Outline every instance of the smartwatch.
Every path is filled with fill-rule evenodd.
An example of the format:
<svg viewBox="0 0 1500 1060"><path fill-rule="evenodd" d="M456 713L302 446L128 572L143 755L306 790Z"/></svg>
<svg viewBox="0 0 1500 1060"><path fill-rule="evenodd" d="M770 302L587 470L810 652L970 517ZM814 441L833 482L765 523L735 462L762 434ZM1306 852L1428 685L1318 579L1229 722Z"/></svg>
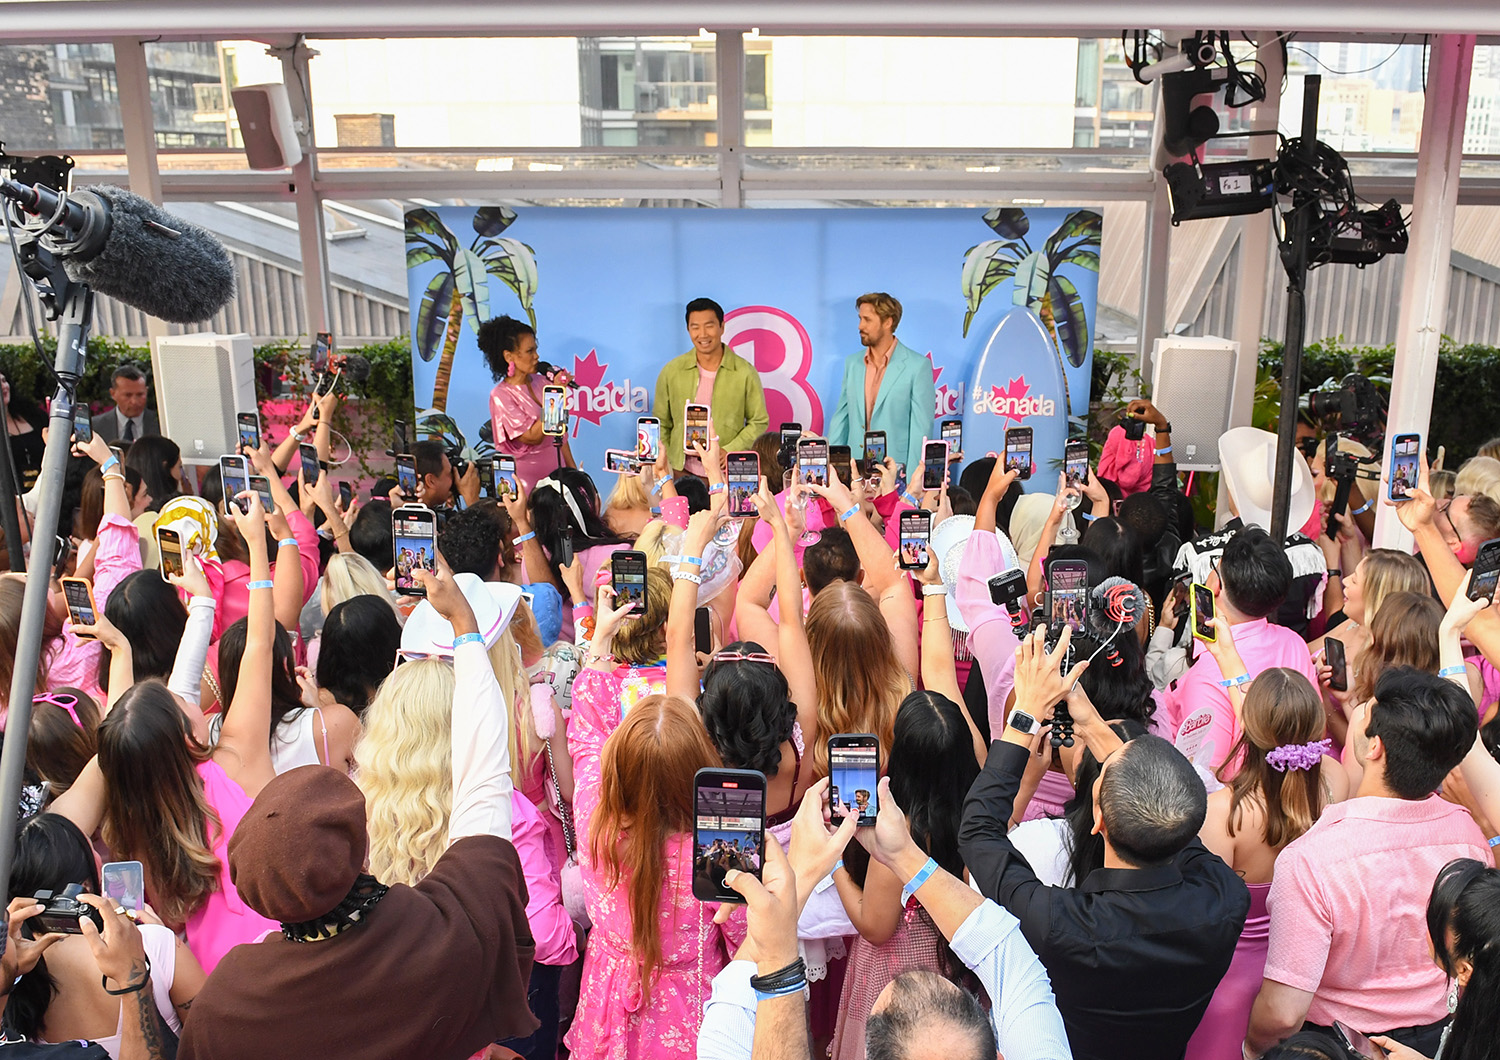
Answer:
<svg viewBox="0 0 1500 1060"><path fill-rule="evenodd" d="M1030 735L1036 732L1038 728L1038 721L1029 714L1019 709L1013 709L1007 721L1007 726L1025 735Z"/></svg>

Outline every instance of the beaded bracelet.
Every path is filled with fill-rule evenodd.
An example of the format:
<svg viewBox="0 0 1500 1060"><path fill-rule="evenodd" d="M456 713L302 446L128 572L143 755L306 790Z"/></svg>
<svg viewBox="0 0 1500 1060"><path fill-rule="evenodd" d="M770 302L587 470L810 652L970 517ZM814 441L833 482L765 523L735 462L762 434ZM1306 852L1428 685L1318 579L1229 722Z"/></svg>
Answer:
<svg viewBox="0 0 1500 1060"><path fill-rule="evenodd" d="M1466 676L1467 672L1465 664L1459 664L1456 665L1444 667L1437 672L1439 677L1444 678Z"/></svg>
<svg viewBox="0 0 1500 1060"><path fill-rule="evenodd" d="M842 523L860 512L860 505L856 503L838 515L838 521Z"/></svg>
<svg viewBox="0 0 1500 1060"><path fill-rule="evenodd" d="M247 585L248 590L252 591L264 589L274 589L274 583L271 579L251 581Z"/></svg>
<svg viewBox="0 0 1500 1060"><path fill-rule="evenodd" d="M453 645L455 649L466 644L474 643L483 644L483 635L478 632L470 632L457 636L454 640Z"/></svg>
<svg viewBox="0 0 1500 1060"><path fill-rule="evenodd" d="M902 899L904 905L927 880L940 868L934 858L929 857L920 870L903 886Z"/></svg>

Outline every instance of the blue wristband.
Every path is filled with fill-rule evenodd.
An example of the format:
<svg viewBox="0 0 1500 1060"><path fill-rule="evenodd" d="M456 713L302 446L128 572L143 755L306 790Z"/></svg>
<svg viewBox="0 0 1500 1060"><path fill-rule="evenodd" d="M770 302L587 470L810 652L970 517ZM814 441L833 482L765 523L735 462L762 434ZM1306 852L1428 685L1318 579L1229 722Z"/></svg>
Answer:
<svg viewBox="0 0 1500 1060"><path fill-rule="evenodd" d="M1463 676L1467 675L1466 665L1460 664L1458 665L1444 667L1438 671L1438 677L1445 678Z"/></svg>
<svg viewBox="0 0 1500 1060"><path fill-rule="evenodd" d="M908 491L902 494L901 499L909 505L915 508L920 508L921 506L919 501Z"/></svg>
<svg viewBox="0 0 1500 1060"><path fill-rule="evenodd" d="M512 542L514 546L519 546L530 540L534 539L536 535L534 531L531 531L523 535L514 538Z"/></svg>
<svg viewBox="0 0 1500 1060"><path fill-rule="evenodd" d="M913 878L903 886L902 894L903 906L924 883L938 870L939 866L933 858L929 857L926 862Z"/></svg>
<svg viewBox="0 0 1500 1060"><path fill-rule="evenodd" d="M1358 515L1363 514L1373 508L1375 500L1371 499L1365 502L1365 504L1349 513L1352 515Z"/></svg>
<svg viewBox="0 0 1500 1060"><path fill-rule="evenodd" d="M1489 838L1488 844L1492 849L1500 846L1500 836Z"/></svg>
<svg viewBox="0 0 1500 1060"><path fill-rule="evenodd" d="M299 548L299 543L295 537L291 537L278 540L278 549L289 546L295 548Z"/></svg>
<svg viewBox="0 0 1500 1060"><path fill-rule="evenodd" d="M710 486L708 492L712 495L723 493L726 491L726 485L723 483L718 483Z"/></svg>
<svg viewBox="0 0 1500 1060"><path fill-rule="evenodd" d="M664 475L655 482L651 491L652 495L661 493L665 485L673 481L671 475Z"/></svg>
<svg viewBox="0 0 1500 1060"><path fill-rule="evenodd" d="M1079 511L1077 514L1086 522L1092 522L1098 517L1090 513Z"/></svg>
<svg viewBox="0 0 1500 1060"><path fill-rule="evenodd" d="M1251 682L1253 678L1248 672L1231 679L1221 680L1217 682L1219 686L1223 688L1238 687Z"/></svg>
<svg viewBox="0 0 1500 1060"><path fill-rule="evenodd" d="M591 609L594 605L590 602L584 601L582 602L576 602L571 605L573 610L576 611L584 609Z"/></svg>
<svg viewBox="0 0 1500 1060"><path fill-rule="evenodd" d="M1169 444L1165 446L1156 448L1154 451L1156 455L1170 454L1173 450L1173 446Z"/></svg>
<svg viewBox="0 0 1500 1060"><path fill-rule="evenodd" d="M111 468L120 464L120 460L118 456L112 454L108 460L100 467L101 474L108 472Z"/></svg>
<svg viewBox="0 0 1500 1060"><path fill-rule="evenodd" d="M803 992L808 987L805 977L798 981L776 990L768 992L758 990L754 991L758 1003Z"/></svg>
<svg viewBox="0 0 1500 1060"><path fill-rule="evenodd" d="M483 635L478 632L470 632L457 636L454 640L453 645L455 649L463 645L474 643L483 644Z"/></svg>
<svg viewBox="0 0 1500 1060"><path fill-rule="evenodd" d="M838 521L842 523L860 512L860 506L857 502L845 511L839 514Z"/></svg>
<svg viewBox="0 0 1500 1060"><path fill-rule="evenodd" d="M274 588L274 581L266 580L249 581L247 588L251 591Z"/></svg>
<svg viewBox="0 0 1500 1060"><path fill-rule="evenodd" d="M701 557L697 557L684 555L675 558L680 562L701 568L703 561Z"/></svg>

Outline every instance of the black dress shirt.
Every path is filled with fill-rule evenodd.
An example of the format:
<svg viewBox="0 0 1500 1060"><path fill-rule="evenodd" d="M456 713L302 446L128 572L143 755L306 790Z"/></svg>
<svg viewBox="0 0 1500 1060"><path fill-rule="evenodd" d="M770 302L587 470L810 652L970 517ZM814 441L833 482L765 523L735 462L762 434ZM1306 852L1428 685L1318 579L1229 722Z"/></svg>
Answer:
<svg viewBox="0 0 1500 1060"><path fill-rule="evenodd" d="M967 798L960 835L962 857L983 894L1014 913L1024 935L1047 968L1076 1060L1170 1060L1181 1057L1232 957L1249 909L1249 892L1238 876L1195 838L1171 865L1142 869L1099 869L1078 888L1044 886L1005 834L1029 752L1023 746L997 741Z"/></svg>

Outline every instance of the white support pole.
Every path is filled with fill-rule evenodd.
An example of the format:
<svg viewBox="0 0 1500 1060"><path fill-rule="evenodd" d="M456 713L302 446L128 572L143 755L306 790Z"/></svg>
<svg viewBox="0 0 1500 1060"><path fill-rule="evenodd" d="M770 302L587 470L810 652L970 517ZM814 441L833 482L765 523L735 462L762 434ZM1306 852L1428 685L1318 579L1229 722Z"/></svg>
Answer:
<svg viewBox="0 0 1500 1060"><path fill-rule="evenodd" d="M300 122L305 130L302 159L291 171L292 175L288 190L295 204L299 233L302 273L302 286L308 335L332 330L331 323L326 229L321 196L316 189L317 168L315 135L310 90L310 59L315 53L300 38L292 47L271 49L281 60L294 121Z"/></svg>
<svg viewBox="0 0 1500 1060"><path fill-rule="evenodd" d="M1148 381L1152 378L1154 341L1164 334L1169 275L1171 236L1171 205L1166 182L1159 172L1154 174L1152 198L1148 204L1145 231L1146 244L1142 258L1141 294L1138 321L1138 361L1142 378ZM1157 127L1161 124L1159 108Z"/></svg>
<svg viewBox="0 0 1500 1060"><path fill-rule="evenodd" d="M117 85L122 122L129 188L132 192L157 204L162 204L162 184L159 168L149 76L145 52L145 42L135 38L117 38L112 41ZM146 314L146 332L149 345L154 349L156 340L169 333L167 323Z"/></svg>
<svg viewBox="0 0 1500 1060"><path fill-rule="evenodd" d="M1409 242L1405 260L1386 436L1387 442L1400 433L1419 433L1430 448L1428 435L1440 340L1446 318L1452 245L1475 35L1440 35L1432 39ZM1410 550L1412 539L1389 504L1377 507L1374 546ZM1388 448L1381 461L1388 464Z"/></svg>
<svg viewBox="0 0 1500 1060"><path fill-rule="evenodd" d="M721 183L721 207L743 207L742 164L744 113L744 43L742 30L718 29L716 34L717 99L719 159Z"/></svg>

